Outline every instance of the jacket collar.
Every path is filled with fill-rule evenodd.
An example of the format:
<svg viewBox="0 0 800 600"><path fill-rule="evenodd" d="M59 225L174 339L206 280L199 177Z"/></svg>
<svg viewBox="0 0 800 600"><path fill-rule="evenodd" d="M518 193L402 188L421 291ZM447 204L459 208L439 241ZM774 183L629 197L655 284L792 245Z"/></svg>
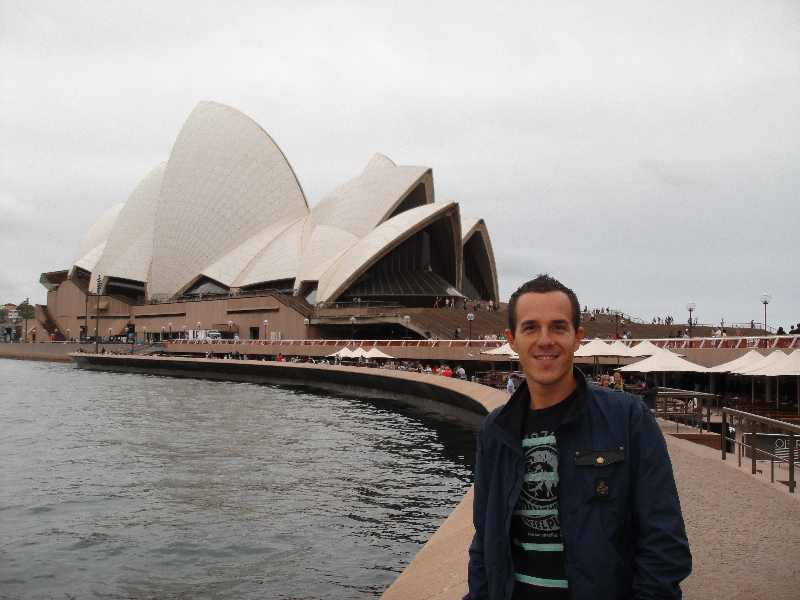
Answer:
<svg viewBox="0 0 800 600"><path fill-rule="evenodd" d="M501 441L521 452L521 446L522 434L527 411L530 403L530 396L527 381L523 381L498 414L493 423L493 434ZM567 423L577 418L586 408L588 404L588 384L585 376L578 368L573 366L573 374L577 382L578 396L563 419L562 424Z"/></svg>

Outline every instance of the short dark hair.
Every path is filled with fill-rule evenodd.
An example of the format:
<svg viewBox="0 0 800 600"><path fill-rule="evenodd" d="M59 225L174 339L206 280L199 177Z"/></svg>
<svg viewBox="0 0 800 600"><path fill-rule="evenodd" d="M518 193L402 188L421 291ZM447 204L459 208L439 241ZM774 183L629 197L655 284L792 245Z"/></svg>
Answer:
<svg viewBox="0 0 800 600"><path fill-rule="evenodd" d="M562 292L566 294L570 300L572 311L572 323L575 331L577 332L580 326L580 305L577 297L573 290L565 286L557 280L547 274L540 274L534 279L523 284L511 295L508 305L508 320L509 328L513 335L516 331L516 304L520 296L527 293L546 293L556 291Z"/></svg>

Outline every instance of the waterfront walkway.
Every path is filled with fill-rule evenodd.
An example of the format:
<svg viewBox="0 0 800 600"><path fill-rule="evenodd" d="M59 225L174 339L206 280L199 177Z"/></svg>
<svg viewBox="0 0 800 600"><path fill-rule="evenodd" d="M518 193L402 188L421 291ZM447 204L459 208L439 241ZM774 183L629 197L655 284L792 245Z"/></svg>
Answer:
<svg viewBox="0 0 800 600"><path fill-rule="evenodd" d="M727 461L720 461L720 451L665 435L674 469L693 557L693 572L683 583L684 598L701 600L800 599L800 492L790 494L786 485L780 483L770 484L768 462L762 475L751 476L749 459L739 468L735 455L729 454ZM383 599L440 600L460 599L466 592L466 550L472 535L470 493L455 511L433 539L385 594ZM661 422L666 435L675 431L675 423ZM788 478L786 468L776 471L776 480Z"/></svg>

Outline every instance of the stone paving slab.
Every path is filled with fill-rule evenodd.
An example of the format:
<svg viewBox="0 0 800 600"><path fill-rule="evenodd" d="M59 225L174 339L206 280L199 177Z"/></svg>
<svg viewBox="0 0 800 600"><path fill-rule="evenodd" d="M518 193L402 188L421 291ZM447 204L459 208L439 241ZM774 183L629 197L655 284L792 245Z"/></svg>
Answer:
<svg viewBox="0 0 800 600"><path fill-rule="evenodd" d="M739 468L736 456L730 453L723 463L719 451L685 440L666 435L693 557L693 573L683 582L684 599L696 600L800 599L800 490L791 495L786 485L769 482L769 462L762 468L764 475L751 476L749 461ZM384 599L422 600L459 600L466 591L467 550L473 531L471 523L472 495L471 490L442 526L384 595ZM662 430L667 434L677 431L675 423L661 422ZM776 471L776 479L787 479L787 470ZM678 431L689 433L698 431L680 426Z"/></svg>

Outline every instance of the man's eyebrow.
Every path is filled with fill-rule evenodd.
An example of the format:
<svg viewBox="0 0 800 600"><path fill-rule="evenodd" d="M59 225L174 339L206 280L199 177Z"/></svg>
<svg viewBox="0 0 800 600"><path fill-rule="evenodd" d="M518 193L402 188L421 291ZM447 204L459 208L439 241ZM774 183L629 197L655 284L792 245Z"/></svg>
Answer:
<svg viewBox="0 0 800 600"><path fill-rule="evenodd" d="M526 319L522 321L521 320L520 325L539 324L541 321L538 319ZM561 319L555 319L549 322L552 324L568 324L570 320L563 318Z"/></svg>

